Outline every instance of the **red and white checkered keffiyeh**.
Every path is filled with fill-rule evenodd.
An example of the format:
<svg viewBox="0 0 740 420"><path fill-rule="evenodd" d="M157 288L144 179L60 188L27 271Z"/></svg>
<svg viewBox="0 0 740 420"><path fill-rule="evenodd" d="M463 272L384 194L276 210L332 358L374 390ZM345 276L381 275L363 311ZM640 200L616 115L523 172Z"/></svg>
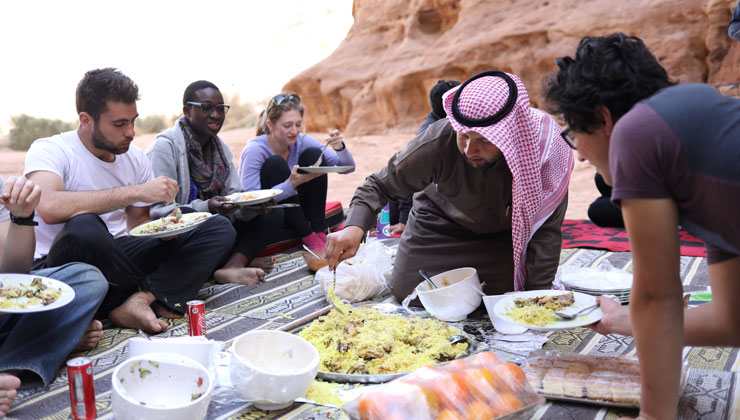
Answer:
<svg viewBox="0 0 740 420"><path fill-rule="evenodd" d="M559 125L544 113L531 107L526 88L521 80L515 75L506 73L514 80L518 91L516 103L508 115L493 125L482 127L468 127L457 121L452 111L453 97L462 86L451 89L443 97L443 105L454 131L464 133L472 131L480 134L501 150L513 177L512 193L513 197L512 230L514 268L514 286L516 291L525 290L526 278L525 262L527 245L538 228L546 221L561 202L567 192L570 175L574 164L571 148L561 139ZM484 119L493 115L504 107L509 96L509 87L504 78L496 76L482 76L465 85L458 99L458 111L465 118L476 120Z"/></svg>

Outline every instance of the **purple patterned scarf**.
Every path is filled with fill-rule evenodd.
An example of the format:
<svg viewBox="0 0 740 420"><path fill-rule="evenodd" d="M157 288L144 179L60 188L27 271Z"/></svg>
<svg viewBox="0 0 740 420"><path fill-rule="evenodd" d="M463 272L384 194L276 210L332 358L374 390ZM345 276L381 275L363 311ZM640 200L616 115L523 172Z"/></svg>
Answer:
<svg viewBox="0 0 740 420"><path fill-rule="evenodd" d="M220 196L225 194L224 188L230 173L230 167L224 156L221 145L216 136L213 136L207 144L201 148L201 144L196 140L191 127L190 127L186 117L183 116L178 120L184 136L187 152L191 181L197 186L199 199L206 200L216 196Z"/></svg>

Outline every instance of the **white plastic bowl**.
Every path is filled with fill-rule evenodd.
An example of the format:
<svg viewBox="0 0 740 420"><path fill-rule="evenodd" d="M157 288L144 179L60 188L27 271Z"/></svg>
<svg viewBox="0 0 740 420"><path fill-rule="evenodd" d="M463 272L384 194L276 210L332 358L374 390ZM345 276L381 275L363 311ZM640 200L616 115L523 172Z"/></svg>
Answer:
<svg viewBox="0 0 740 420"><path fill-rule="evenodd" d="M475 269L470 267L465 267L444 272L430 278L438 288L433 290L427 281L423 281L416 288L416 292L423 306L431 315L443 321L452 322L462 321L481 304L483 294L481 284Z"/></svg>
<svg viewBox="0 0 740 420"><path fill-rule="evenodd" d="M265 331L250 331L236 338L231 349L232 354L230 371L232 384L247 401L251 401L260 410L277 410L291 405L296 398L303 397L317 375L320 358L318 351L313 345L299 336L280 331Z"/></svg>
<svg viewBox="0 0 740 420"><path fill-rule="evenodd" d="M134 337L129 340L129 357L133 357L149 353L171 353L178 354L192 358L203 365L214 374L216 357L223 347L223 342L210 340L203 336L194 337L186 336L177 337L161 338L153 337L149 340L143 337Z"/></svg>
<svg viewBox="0 0 740 420"><path fill-rule="evenodd" d="M203 365L188 357L167 353L151 353L130 358L116 368L112 376L111 404L114 415L117 420L200 420L206 417L214 385L214 380Z"/></svg>

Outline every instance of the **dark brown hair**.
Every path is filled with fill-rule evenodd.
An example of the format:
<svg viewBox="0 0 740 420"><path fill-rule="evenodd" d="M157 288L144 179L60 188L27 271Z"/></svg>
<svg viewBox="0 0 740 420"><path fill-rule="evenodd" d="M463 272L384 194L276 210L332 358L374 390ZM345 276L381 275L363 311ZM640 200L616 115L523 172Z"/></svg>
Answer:
<svg viewBox="0 0 740 420"><path fill-rule="evenodd" d="M88 71L78 85L76 91L76 107L78 114L84 112L88 114L97 122L102 114L106 111L106 101L122 102L128 104L135 103L139 98L138 86L128 77L115 68L105 68L103 69L97 69Z"/></svg>

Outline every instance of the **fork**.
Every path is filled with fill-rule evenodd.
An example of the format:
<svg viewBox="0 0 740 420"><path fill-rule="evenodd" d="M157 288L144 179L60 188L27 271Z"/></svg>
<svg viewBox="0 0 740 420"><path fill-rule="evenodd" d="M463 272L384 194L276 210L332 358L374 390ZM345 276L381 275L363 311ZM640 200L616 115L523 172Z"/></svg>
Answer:
<svg viewBox="0 0 740 420"><path fill-rule="evenodd" d="M181 210L178 210L180 206L176 201L177 200L173 200L171 204L172 206L173 204L173 211L176 222L179 222L182 217L182 213Z"/></svg>
<svg viewBox="0 0 740 420"><path fill-rule="evenodd" d="M571 320L584 313L590 312L599 306L598 303L595 304L580 310L579 311L572 314L566 313L567 312L557 311L553 313L558 316L567 320Z"/></svg>

